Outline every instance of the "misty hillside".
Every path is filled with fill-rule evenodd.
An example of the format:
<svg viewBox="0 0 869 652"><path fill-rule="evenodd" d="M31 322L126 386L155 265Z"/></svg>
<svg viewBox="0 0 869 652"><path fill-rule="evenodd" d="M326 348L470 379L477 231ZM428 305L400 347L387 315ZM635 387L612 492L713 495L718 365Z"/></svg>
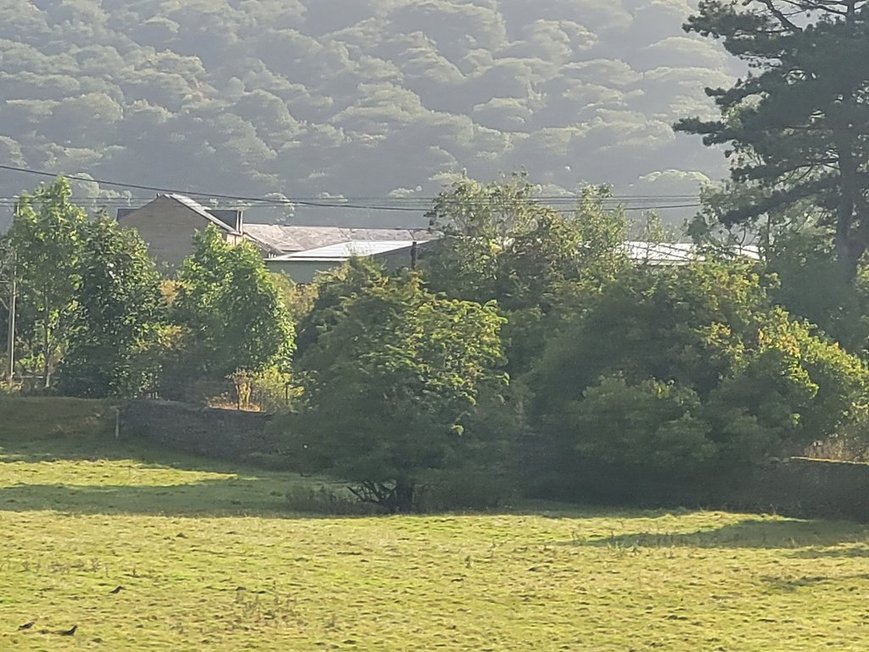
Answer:
<svg viewBox="0 0 869 652"><path fill-rule="evenodd" d="M457 172L484 179L524 166L550 195L568 193L587 181L612 183L620 194L663 195L695 193L700 179L723 176L723 158L694 139L674 135L669 126L680 116L711 112L702 87L726 84L733 72L723 52L713 44L684 34L680 27L695 1L681 0L135 0L1 0L0 17L0 163L154 186L257 197L273 193L289 197L353 197L360 203L385 204L370 198L401 197L402 206L417 206L407 198L432 196ZM153 192L79 183L77 196L112 207L153 196ZM6 199L41 181L38 177L0 170L1 195ZM418 218L418 213L399 213L390 219L406 224ZM310 209L324 221L339 219L327 209Z"/></svg>

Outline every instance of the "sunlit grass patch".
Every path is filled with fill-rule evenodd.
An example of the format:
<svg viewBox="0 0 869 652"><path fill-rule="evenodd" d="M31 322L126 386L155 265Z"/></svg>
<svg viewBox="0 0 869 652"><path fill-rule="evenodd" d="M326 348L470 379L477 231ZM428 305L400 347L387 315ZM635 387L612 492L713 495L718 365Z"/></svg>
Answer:
<svg viewBox="0 0 869 652"><path fill-rule="evenodd" d="M850 523L789 520L777 517L706 512L575 510L566 507L528 505L525 511L483 515L446 514L409 517L325 517L294 514L286 496L322 486L322 480L254 470L136 448L108 437L65 438L63 447L0 435L0 650L493 650L866 650L869 646L869 527ZM74 637L59 636L58 632L78 624ZM33 621L33 628L19 631L18 626Z"/></svg>

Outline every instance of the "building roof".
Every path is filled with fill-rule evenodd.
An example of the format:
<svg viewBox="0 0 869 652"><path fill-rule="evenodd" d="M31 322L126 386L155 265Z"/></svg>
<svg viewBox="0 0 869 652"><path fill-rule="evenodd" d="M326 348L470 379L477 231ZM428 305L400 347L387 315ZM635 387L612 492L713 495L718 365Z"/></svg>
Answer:
<svg viewBox="0 0 869 652"><path fill-rule="evenodd" d="M697 260L702 260L703 256L695 245L691 243L676 243L636 241L628 241L623 244L625 253L632 261L647 263L653 265L674 265L683 264ZM760 256L759 249L755 246L732 247L733 253L738 256L758 260Z"/></svg>
<svg viewBox="0 0 869 652"><path fill-rule="evenodd" d="M421 245L435 241L439 236L427 232L393 229L348 229L336 227L279 227L299 235L287 244L297 248L312 242L315 246L301 248L284 253L270 256L268 261L281 262L304 261L313 262L342 262L356 256L360 257L375 256L410 248L415 242ZM677 265L704 259L695 244L639 241L626 241L623 245L624 253L634 262L656 265ZM759 250L752 246L734 248L734 254L752 259L759 259ZM346 238L317 247L317 243L338 238ZM405 237L412 234L421 237ZM253 225L266 227L272 225Z"/></svg>
<svg viewBox="0 0 869 652"><path fill-rule="evenodd" d="M292 262L296 261L319 262L342 262L354 257L364 257L381 255L411 248L416 240L352 240L351 241L334 244L303 251L273 257L267 260L271 262Z"/></svg>
<svg viewBox="0 0 869 652"><path fill-rule="evenodd" d="M264 224L244 224L244 234L267 249L274 256L280 256L302 252L308 253L312 251L333 245L345 245L356 242L358 247L365 246L358 243L387 242L425 242L437 237L424 229L404 229L390 228L384 229L341 227L307 226Z"/></svg>

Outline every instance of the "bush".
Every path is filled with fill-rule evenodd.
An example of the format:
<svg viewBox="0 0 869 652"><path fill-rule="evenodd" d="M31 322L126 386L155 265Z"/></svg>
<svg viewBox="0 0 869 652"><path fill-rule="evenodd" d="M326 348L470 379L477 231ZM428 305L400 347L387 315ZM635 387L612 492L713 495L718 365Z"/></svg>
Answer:
<svg viewBox="0 0 869 652"><path fill-rule="evenodd" d="M585 315L576 320L562 336L552 341L530 380L534 391L533 418L543 437L550 491L580 499L592 492L613 496L646 494L680 483L695 482L776 456L798 453L809 443L835 433L851 419L852 407L866 395L867 375L864 364L771 304L761 277L747 265L712 262L661 270L635 270L607 289Z"/></svg>
<svg viewBox="0 0 869 652"><path fill-rule="evenodd" d="M275 366L271 366L252 375L250 379L251 385L251 402L261 410L267 412L282 412L290 409L299 396L298 388L294 385L292 374L282 370Z"/></svg>
<svg viewBox="0 0 869 652"><path fill-rule="evenodd" d="M621 376L610 376L586 390L582 400L571 404L565 417L566 425L577 433L576 451L581 455L607 464L637 469L653 475L692 475L703 469L715 457L716 447L709 438L710 426L702 419L700 399L692 389L656 380L648 380L629 386Z"/></svg>

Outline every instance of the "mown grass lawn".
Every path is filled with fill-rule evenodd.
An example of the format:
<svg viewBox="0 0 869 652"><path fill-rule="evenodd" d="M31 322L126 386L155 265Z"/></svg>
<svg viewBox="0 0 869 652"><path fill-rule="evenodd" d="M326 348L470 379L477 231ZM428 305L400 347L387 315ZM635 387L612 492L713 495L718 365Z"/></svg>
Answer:
<svg viewBox="0 0 869 652"><path fill-rule="evenodd" d="M197 459L161 455L102 436L81 436L68 430L43 437L22 437L25 427L4 420L0 407L0 650L652 650L869 650L869 526L718 513L617 512L528 509L505 514L359 518L315 518L289 513L284 495L290 486L314 480L259 471L239 470ZM76 635L63 638L57 632L78 624ZM20 632L17 626L36 619L33 628Z"/></svg>

